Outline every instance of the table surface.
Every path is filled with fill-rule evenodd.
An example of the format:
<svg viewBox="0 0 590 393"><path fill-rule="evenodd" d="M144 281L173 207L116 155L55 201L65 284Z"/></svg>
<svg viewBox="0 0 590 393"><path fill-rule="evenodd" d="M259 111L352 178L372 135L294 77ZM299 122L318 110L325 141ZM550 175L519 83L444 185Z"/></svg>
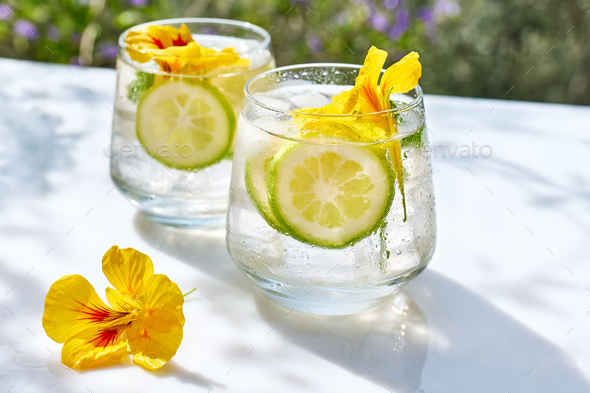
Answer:
<svg viewBox="0 0 590 393"><path fill-rule="evenodd" d="M286 313L259 295L234 266L226 250L223 231L177 230L146 221L113 187L103 149L110 141L115 71L1 59L0 64L0 252L0 392L207 392L221 390L231 392L463 392L590 392L590 267L585 246L590 232L590 178L584 165L590 152L589 107L436 96L424 97L432 146L440 146L433 161L438 221L437 249L429 267L388 304L378 310L349 317L325 318ZM184 290L198 287L185 303L186 324L183 342L175 358L161 370L150 373L128 363L115 367L83 372L68 369L60 363L60 345L47 338L41 325L44 298L51 283L66 274L82 274L101 292L108 284L99 267L103 253L113 244L135 248L151 256L157 272L166 274Z"/></svg>

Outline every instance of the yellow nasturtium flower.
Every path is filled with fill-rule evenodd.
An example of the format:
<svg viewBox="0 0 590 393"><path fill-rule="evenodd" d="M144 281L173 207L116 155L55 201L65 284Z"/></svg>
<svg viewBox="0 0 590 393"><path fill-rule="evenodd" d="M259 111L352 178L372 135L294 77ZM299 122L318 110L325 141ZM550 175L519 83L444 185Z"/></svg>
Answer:
<svg viewBox="0 0 590 393"><path fill-rule="evenodd" d="M392 109L390 98L391 94L399 94L408 92L416 86L421 75L421 65L419 61L419 55L415 52L410 53L387 69L379 82L379 78L388 53L373 46L369 51L355 81L355 86L350 90L344 91L333 97L333 102L320 108L303 108L292 112L296 123L300 129L309 131L328 130L344 130L348 137L365 141L376 140L387 140L393 138L397 135L397 122L393 114L378 113ZM406 209L401 148L401 143L398 139L388 142L388 146L395 172L395 176L401 192L404 211L404 222L406 218ZM337 117L324 117L316 115L340 115Z"/></svg>
<svg viewBox="0 0 590 393"><path fill-rule="evenodd" d="M178 286L165 275L155 274L151 259L146 255L132 248L123 249L113 246L105 254L102 261L102 270L114 288L106 288L106 297L110 305L105 304L88 281L80 275L69 275L57 280L51 287L46 297L42 324L47 335L56 342L64 344L61 355L62 363L71 368L84 369L118 362L130 352L135 363L150 371L160 368L176 354L182 340L185 318L182 310L184 298Z"/></svg>
<svg viewBox="0 0 590 393"><path fill-rule="evenodd" d="M202 46L194 41L191 33L186 25L182 24L180 29L167 25L152 25L130 31L125 39L126 49L132 60L145 63L153 59L164 72L187 75L205 75L216 69L235 71L240 67L245 67L249 66L249 60L240 57L239 53L232 48L226 48L220 51Z"/></svg>

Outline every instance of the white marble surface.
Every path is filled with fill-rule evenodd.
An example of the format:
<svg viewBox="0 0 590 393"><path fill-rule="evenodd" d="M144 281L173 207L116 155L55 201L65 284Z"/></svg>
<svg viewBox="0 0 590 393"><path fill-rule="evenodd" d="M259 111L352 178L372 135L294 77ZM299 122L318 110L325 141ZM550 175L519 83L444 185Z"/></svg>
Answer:
<svg viewBox="0 0 590 393"><path fill-rule="evenodd" d="M237 273L224 246L224 232L179 231L146 222L113 187L102 150L109 143L115 72L108 70L59 66L0 59L0 333L0 392L210 392L389 392L453 393L460 392L590 392L590 268L586 248L590 231L590 179L588 172L590 108L585 107L432 96L425 97L432 145L488 144L494 149L492 158L460 158L442 157L440 148L434 163L438 218L438 246L430 267L392 302L379 310L347 318L318 318L285 313L255 293L247 280ZM60 347L45 335L41 325L43 299L51 283L63 275L77 273L86 276L100 293L108 284L99 267L103 253L113 244L140 249L153 258L157 272L167 274L184 289L198 288L185 302L185 337L176 357L161 371L150 373L130 364L87 372L70 371L59 362Z"/></svg>

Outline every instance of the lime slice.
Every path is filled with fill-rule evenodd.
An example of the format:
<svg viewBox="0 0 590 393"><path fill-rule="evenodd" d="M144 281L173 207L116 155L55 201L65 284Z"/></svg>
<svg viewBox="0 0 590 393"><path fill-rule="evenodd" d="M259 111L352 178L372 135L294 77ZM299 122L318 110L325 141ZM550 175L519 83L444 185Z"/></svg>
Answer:
<svg viewBox="0 0 590 393"><path fill-rule="evenodd" d="M280 225L277 221L272 212L269 203L267 189L267 176L271 161L279 147L269 147L259 154L252 157L246 162L245 169L245 179L246 189L252 202L266 222L273 228L282 232Z"/></svg>
<svg viewBox="0 0 590 393"><path fill-rule="evenodd" d="M169 80L155 85L142 96L137 109L137 137L150 156L167 166L183 170L197 170L217 162L222 159L231 146L235 125L235 117L231 106L219 91L210 84L202 82L190 82Z"/></svg>
<svg viewBox="0 0 590 393"><path fill-rule="evenodd" d="M378 227L388 212L392 202L394 193L394 175L390 163L380 151L372 147L315 145L307 143L293 143L276 154L271 162L268 176L269 204L275 218L292 237L304 242L328 248L339 248L353 243L365 237Z"/></svg>

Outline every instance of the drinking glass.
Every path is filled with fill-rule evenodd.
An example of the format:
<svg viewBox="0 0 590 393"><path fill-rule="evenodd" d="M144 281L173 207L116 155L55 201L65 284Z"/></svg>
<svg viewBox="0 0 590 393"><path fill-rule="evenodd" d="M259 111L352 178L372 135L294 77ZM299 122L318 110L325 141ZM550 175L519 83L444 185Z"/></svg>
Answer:
<svg viewBox="0 0 590 393"><path fill-rule="evenodd" d="M331 102L334 95L352 88L361 67L341 64L311 64L278 68L255 76L246 84L244 104L238 121L228 215L227 245L233 261L265 294L290 310L326 315L350 314L374 307L388 298L427 266L434 252L436 235L435 208L431 163L421 87L417 85L410 93L390 96L397 107L389 111L355 116L331 115L307 115L305 119L318 120L316 129L302 131L297 120L303 107L320 107ZM398 132L392 139L359 142L349 137L343 119L369 126L381 118L394 117ZM405 210L401 190L396 177L391 152L394 146L401 148Z"/></svg>
<svg viewBox="0 0 590 393"><path fill-rule="evenodd" d="M225 225L233 150L233 139L236 121L242 102L244 85L252 76L275 67L268 33L263 29L249 23L221 19L185 18L157 21L133 27L120 36L117 66L117 83L111 144L105 150L105 155L111 158L111 176L116 186L129 200L152 220L174 226L213 227ZM248 66L221 67L202 75L189 75L165 72L153 59L143 64L131 59L125 39L129 31L152 25L169 25L179 29L183 23L188 27L195 42L202 46L219 50L232 46L242 59L248 59ZM197 63L201 60L198 56L181 56L184 60ZM174 113L174 119L161 114L165 109ZM212 55L199 56L210 61ZM194 126L191 133L187 131L188 126Z"/></svg>

